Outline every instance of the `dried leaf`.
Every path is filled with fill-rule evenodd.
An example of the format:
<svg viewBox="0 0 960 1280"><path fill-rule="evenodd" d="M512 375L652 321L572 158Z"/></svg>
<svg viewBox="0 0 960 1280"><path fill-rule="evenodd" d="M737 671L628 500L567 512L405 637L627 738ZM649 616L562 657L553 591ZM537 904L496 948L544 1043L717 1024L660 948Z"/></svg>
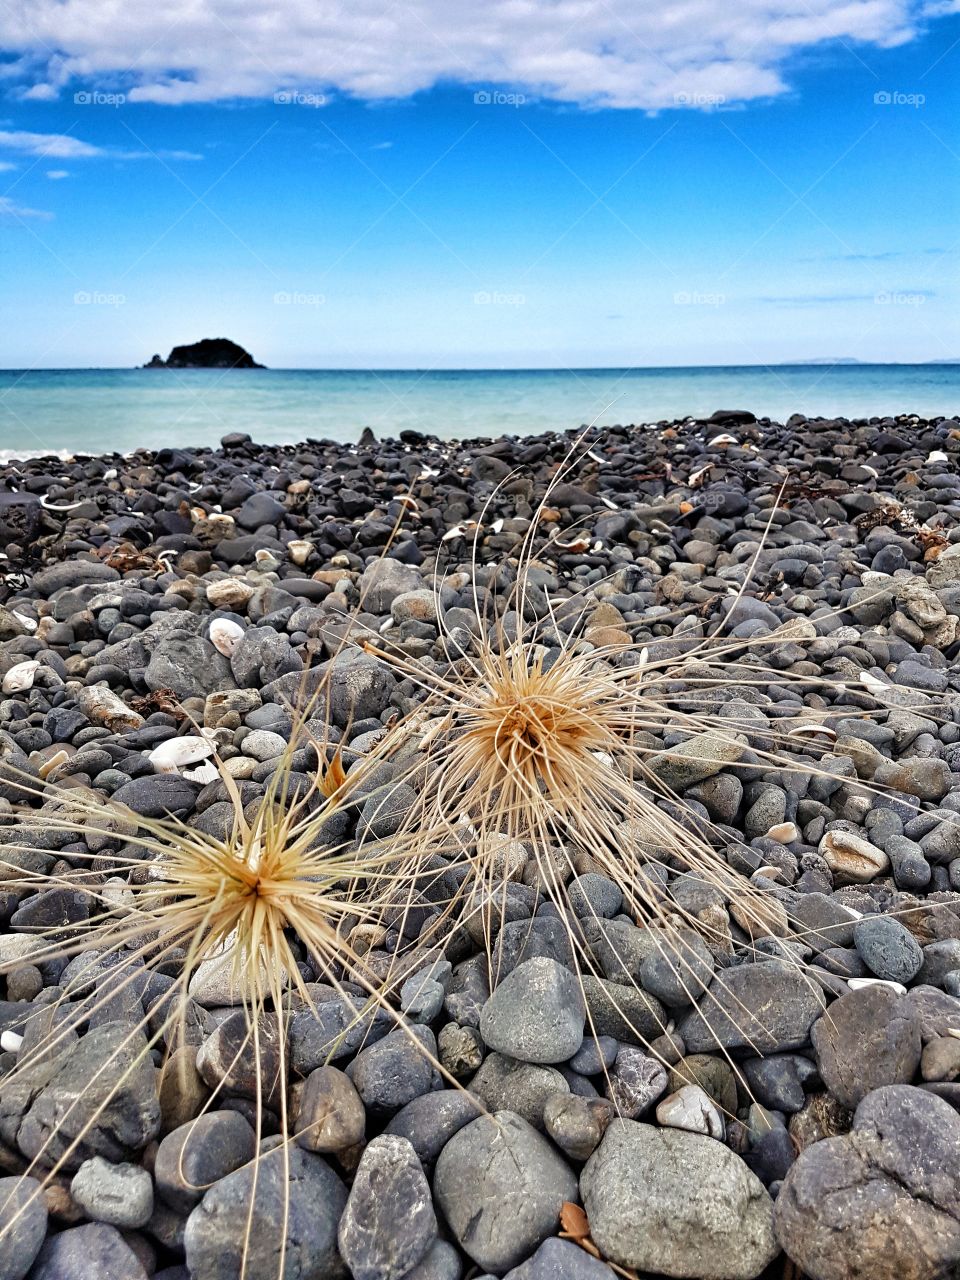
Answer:
<svg viewBox="0 0 960 1280"><path fill-rule="evenodd" d="M320 783L320 790L325 797L330 798L339 790L346 780L346 775L342 762L341 750L338 748L329 764L323 773Z"/></svg>
<svg viewBox="0 0 960 1280"><path fill-rule="evenodd" d="M579 1243L589 1238L590 1227L586 1214L582 1207L572 1202L563 1202L560 1213L561 1235L571 1239Z"/></svg>

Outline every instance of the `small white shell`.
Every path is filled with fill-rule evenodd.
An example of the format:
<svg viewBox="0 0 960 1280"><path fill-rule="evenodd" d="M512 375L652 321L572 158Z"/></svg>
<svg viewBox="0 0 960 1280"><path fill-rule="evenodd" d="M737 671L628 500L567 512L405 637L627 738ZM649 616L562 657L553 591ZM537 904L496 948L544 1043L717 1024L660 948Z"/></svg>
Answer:
<svg viewBox="0 0 960 1280"><path fill-rule="evenodd" d="M220 773L215 764L208 760L201 763L194 768L182 770L182 776L188 780L206 785L211 782L217 781L220 777Z"/></svg>
<svg viewBox="0 0 960 1280"><path fill-rule="evenodd" d="M231 656L244 633L244 628L234 621L224 618L218 618L211 622L209 629L209 639L218 652L227 657Z"/></svg>
<svg viewBox="0 0 960 1280"><path fill-rule="evenodd" d="M35 674L40 665L39 660L26 660L12 666L5 674L2 681L2 692L8 693L25 691L31 689L34 683Z"/></svg>
<svg viewBox="0 0 960 1280"><path fill-rule="evenodd" d="M949 461L948 456L946 453L940 450L932 450L925 461L928 463L943 463Z"/></svg>
<svg viewBox="0 0 960 1280"><path fill-rule="evenodd" d="M49 501L45 494L40 500L40 505L46 510L62 512L69 512L83 505L83 501L78 501L73 503L61 504L56 504Z"/></svg>
<svg viewBox="0 0 960 1280"><path fill-rule="evenodd" d="M417 479L423 480L433 478L440 475L439 469L433 469L427 466L425 466L421 471Z"/></svg>
<svg viewBox="0 0 960 1280"><path fill-rule="evenodd" d="M710 439L707 443L708 447L714 447L720 445L738 444L739 443L736 437L728 433L723 433Z"/></svg>
<svg viewBox="0 0 960 1280"><path fill-rule="evenodd" d="M787 736L823 735L832 740L836 740L837 734L833 729L825 725L815 724L802 724L790 728L787 732Z"/></svg>
<svg viewBox="0 0 960 1280"><path fill-rule="evenodd" d="M13 614L28 632L34 632L38 629L38 624L37 620L28 616L13 610Z"/></svg>
<svg viewBox="0 0 960 1280"><path fill-rule="evenodd" d="M0 1049L4 1052L16 1053L19 1051L24 1039L24 1035L8 1030L0 1033Z"/></svg>
<svg viewBox="0 0 960 1280"><path fill-rule="evenodd" d="M866 472L874 478L879 478L879 472L874 468L866 464L860 464L862 470Z"/></svg>
<svg viewBox="0 0 960 1280"><path fill-rule="evenodd" d="M490 527L492 532L495 534L499 534L502 530L504 526L504 521L501 517L494 521Z"/></svg>
<svg viewBox="0 0 960 1280"><path fill-rule="evenodd" d="M180 766L199 762L208 758L214 751L214 746L204 737L192 735L173 738L161 743L149 753L148 757L158 772L165 773L178 772Z"/></svg>
<svg viewBox="0 0 960 1280"><path fill-rule="evenodd" d="M601 497L601 501L607 508L611 510L616 511L620 509L618 505L611 500L603 497Z"/></svg>
<svg viewBox="0 0 960 1280"><path fill-rule="evenodd" d="M597 454L591 450L587 450L586 456L590 458L598 464L603 465L607 465L607 460Z"/></svg>
<svg viewBox="0 0 960 1280"><path fill-rule="evenodd" d="M383 634L392 629L395 626L393 618L388 618L378 627L378 633Z"/></svg>
<svg viewBox="0 0 960 1280"><path fill-rule="evenodd" d="M885 696L889 691L889 686L871 673L862 671L859 675L859 682L873 695L879 697Z"/></svg>
<svg viewBox="0 0 960 1280"><path fill-rule="evenodd" d="M861 977L847 979L847 986L853 991L872 986L888 987L898 994L906 995L906 987L902 984L898 982L876 978Z"/></svg>
<svg viewBox="0 0 960 1280"><path fill-rule="evenodd" d="M118 470L115 468L110 468L104 472L102 479L106 482L116 479L118 475Z"/></svg>
<svg viewBox="0 0 960 1280"><path fill-rule="evenodd" d="M708 463L689 475L688 483L691 488L696 488L701 486L706 477L713 468L714 463Z"/></svg>
<svg viewBox="0 0 960 1280"><path fill-rule="evenodd" d="M305 564L314 549L314 544L308 540L296 539L287 544L287 552L290 559L296 565L301 566Z"/></svg>

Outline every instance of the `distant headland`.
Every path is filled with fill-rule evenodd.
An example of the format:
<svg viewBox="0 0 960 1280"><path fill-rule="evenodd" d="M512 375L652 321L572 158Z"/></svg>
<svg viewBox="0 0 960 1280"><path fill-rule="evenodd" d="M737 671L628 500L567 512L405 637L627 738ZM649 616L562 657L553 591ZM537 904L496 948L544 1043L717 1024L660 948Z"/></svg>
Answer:
<svg viewBox="0 0 960 1280"><path fill-rule="evenodd" d="M174 347L165 362L158 353L142 368L162 368L181 369L204 368L229 369L261 369L266 367L255 361L250 353L233 341L223 338L205 338L198 342Z"/></svg>

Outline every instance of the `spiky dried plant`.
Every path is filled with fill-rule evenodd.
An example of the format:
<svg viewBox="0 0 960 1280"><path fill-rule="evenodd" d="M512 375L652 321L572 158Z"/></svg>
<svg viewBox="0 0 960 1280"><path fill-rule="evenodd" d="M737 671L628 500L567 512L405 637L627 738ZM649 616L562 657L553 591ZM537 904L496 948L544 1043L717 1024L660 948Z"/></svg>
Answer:
<svg viewBox="0 0 960 1280"><path fill-rule="evenodd" d="M365 992L370 1005L390 1010L390 982L368 969L363 956L372 939L382 935L384 913L404 899L406 879L389 847L338 840L339 821L379 760L375 754L345 773L337 750L328 761L323 742L313 742L319 761L311 778L292 769L307 718L301 711L284 754L260 797L245 807L240 786L220 761L219 778L232 806L232 824L221 834L210 834L171 816L155 819L135 814L84 788L63 789L21 776L20 837L0 845L0 883L22 900L60 891L72 901L69 922L45 928L0 969L2 975L26 961L37 966L73 964L73 980L57 1001L28 1018L16 1063L0 1080L0 1111L7 1125L2 1136L23 1155L17 1167L44 1187L97 1152L91 1136L108 1108L125 1105L124 1090L154 1059L176 1071L175 1050L196 1041L194 996L215 989L213 1002L242 1012L242 1025L230 1045L229 1061L200 1111L201 1116L233 1088L239 1063L247 1062L257 1146L246 1222L238 1222L240 1274L248 1278L262 1137L278 1129L284 1140L270 1157L284 1160L282 1214L271 1249L279 1275L285 1274L290 1144L297 1136L288 1098L287 1027L296 1009L315 1009L311 983L318 982L343 994ZM76 1081L72 1098L43 1120L31 1110L35 1093L72 1059L79 1029L86 1031L116 1018L125 1024L119 1037L109 1040L95 1079ZM141 1137L146 1142L160 1121L148 1105ZM14 1233L29 1197L7 1219L4 1234ZM36 833L42 846L64 846L55 867L53 854L38 854ZM119 1158L129 1153L116 1135ZM7 786L18 780L7 767Z"/></svg>
<svg viewBox="0 0 960 1280"><path fill-rule="evenodd" d="M655 644L631 637L629 624L608 626L593 640L588 627L597 600L581 589L554 599L539 583L554 577L548 558L537 560L538 523L551 497L549 487L512 562L480 570L480 522L473 534L472 578L475 635L448 628L438 598L436 610L443 658L436 662L412 660L382 635L366 645L420 689L421 738L410 758L417 796L396 839L420 859L438 855L462 866L459 921L483 940L495 986L504 952L496 943L510 912L509 879L523 876L549 900L565 925L569 953L581 980L609 977L598 956L610 926L585 895L576 878L592 870L612 881L622 895L622 911L645 929L645 941L674 966L689 1001L738 1023L744 1045L762 1053L766 1041L762 1024L729 988L722 970L738 949L783 960L812 991L819 990L803 966L804 925L789 920L777 867L759 864L749 877L729 864L725 850L744 838L682 792L741 761L756 772L776 771L785 779L813 774L839 785L850 780L823 760L836 735L827 722L841 700L846 714L863 717L886 712L882 690L839 674L816 675L803 650L819 633L802 619L759 638L736 637L691 615L681 619L672 639ZM609 983L589 982L588 1029L616 1020L649 1047L650 1034L635 1023ZM681 881L696 881L714 890L720 907L692 908L672 889ZM723 963L708 989L690 936L699 936ZM768 721L758 703L791 699L791 714ZM627 957L613 966L618 983L641 987ZM731 588L729 618L751 586L752 564L739 588ZM498 598L498 578L512 577ZM522 845L511 866L511 845Z"/></svg>

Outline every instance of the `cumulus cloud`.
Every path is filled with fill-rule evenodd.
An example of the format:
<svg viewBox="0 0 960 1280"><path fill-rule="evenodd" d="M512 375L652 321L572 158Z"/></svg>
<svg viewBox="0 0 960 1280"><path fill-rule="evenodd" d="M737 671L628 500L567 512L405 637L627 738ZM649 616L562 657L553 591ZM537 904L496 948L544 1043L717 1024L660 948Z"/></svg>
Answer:
<svg viewBox="0 0 960 1280"><path fill-rule="evenodd" d="M859 58L869 56L869 46L890 47L911 39L929 10L916 0L673 0L641 5L629 0L490 0L468 5L445 0L408 0L402 5L384 5L381 0L265 0L253 5L227 0L93 0L12 0L0 9L0 44L18 59L23 76L34 86L121 85L130 100L177 103L265 97L287 90L338 92L368 100L401 97L450 81L472 86L510 86L557 101L585 105L655 109L678 106L704 107L774 95L786 89L782 66L798 50L837 40L856 45Z"/></svg>

